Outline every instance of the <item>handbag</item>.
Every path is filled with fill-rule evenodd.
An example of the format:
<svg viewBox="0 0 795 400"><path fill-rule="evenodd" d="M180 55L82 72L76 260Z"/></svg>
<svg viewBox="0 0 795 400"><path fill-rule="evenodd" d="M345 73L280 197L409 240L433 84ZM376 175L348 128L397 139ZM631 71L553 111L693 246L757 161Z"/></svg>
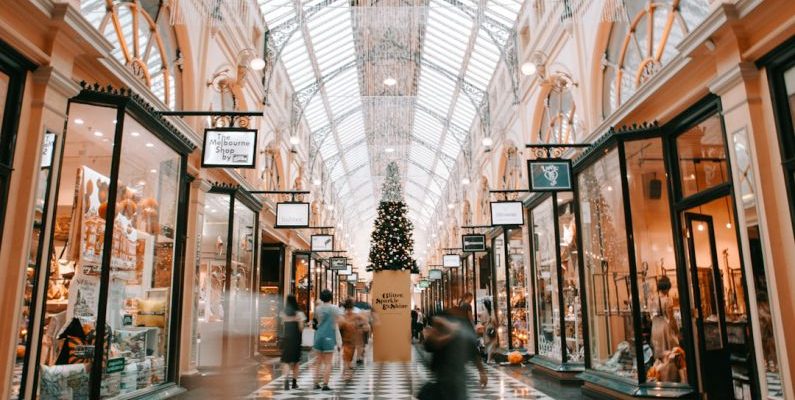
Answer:
<svg viewBox="0 0 795 400"><path fill-rule="evenodd" d="M315 330L311 327L307 327L302 330L301 346L304 347L312 347L314 343Z"/></svg>

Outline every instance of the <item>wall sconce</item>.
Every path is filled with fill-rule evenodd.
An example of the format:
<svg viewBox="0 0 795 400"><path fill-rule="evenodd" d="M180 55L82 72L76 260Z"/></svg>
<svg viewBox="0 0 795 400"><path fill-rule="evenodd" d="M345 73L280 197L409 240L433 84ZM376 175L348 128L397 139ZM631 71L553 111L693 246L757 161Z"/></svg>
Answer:
<svg viewBox="0 0 795 400"><path fill-rule="evenodd" d="M520 68L522 73L526 76L537 76L540 80L542 84L550 85L555 90L560 91L572 86L577 86L577 84L567 72L562 71L558 71L548 74L546 62L548 58L546 54L540 51L534 51L530 56L527 62L523 63Z"/></svg>
<svg viewBox="0 0 795 400"><path fill-rule="evenodd" d="M237 56L237 82L241 82L245 79L245 75L249 69L256 71L260 71L264 69L266 65L266 63L264 59L258 55L256 51L250 48L247 48L240 51Z"/></svg>

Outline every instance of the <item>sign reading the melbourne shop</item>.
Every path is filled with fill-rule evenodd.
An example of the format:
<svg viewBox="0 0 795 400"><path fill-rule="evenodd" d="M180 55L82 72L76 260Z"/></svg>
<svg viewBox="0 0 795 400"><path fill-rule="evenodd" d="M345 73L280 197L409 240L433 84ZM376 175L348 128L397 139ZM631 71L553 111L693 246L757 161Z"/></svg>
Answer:
<svg viewBox="0 0 795 400"><path fill-rule="evenodd" d="M469 234L467 235L462 235L462 248L464 252L482 252L486 251L486 240L485 235L475 234Z"/></svg>
<svg viewBox="0 0 795 400"><path fill-rule="evenodd" d="M310 203L292 202L286 203L277 203L276 208L276 228L289 228L308 227L310 218Z"/></svg>
<svg viewBox="0 0 795 400"><path fill-rule="evenodd" d="M202 167L255 168L255 158L257 143L257 131L253 129L229 128L209 128L205 130L202 161Z"/></svg>
<svg viewBox="0 0 795 400"><path fill-rule="evenodd" d="M516 201L506 201L502 202L490 202L491 210L491 216L492 226L519 226L524 225L524 212L522 202Z"/></svg>
<svg viewBox="0 0 795 400"><path fill-rule="evenodd" d="M329 269L332 270L341 271L345 272L347 268L347 259L344 257L334 257L330 258L330 263ZM346 275L341 272L340 271L340 275Z"/></svg>
<svg viewBox="0 0 795 400"><path fill-rule="evenodd" d="M528 173L530 184L529 186L531 191L545 192L554 191L568 191L572 190L571 168L571 160L565 160L534 159L536 160L528 160Z"/></svg>
<svg viewBox="0 0 795 400"><path fill-rule="evenodd" d="M452 254L454 255L444 255L443 258L443 266L449 268L457 268L461 266L461 259L458 255Z"/></svg>
<svg viewBox="0 0 795 400"><path fill-rule="evenodd" d="M334 239L333 235L320 234L320 235L311 235L310 246L311 244L310 250L314 252L328 252L333 251L334 244ZM339 269L344 270L345 268L345 261ZM334 269L332 264L329 269ZM332 257L332 262L334 259ZM345 260L344 258L341 259Z"/></svg>

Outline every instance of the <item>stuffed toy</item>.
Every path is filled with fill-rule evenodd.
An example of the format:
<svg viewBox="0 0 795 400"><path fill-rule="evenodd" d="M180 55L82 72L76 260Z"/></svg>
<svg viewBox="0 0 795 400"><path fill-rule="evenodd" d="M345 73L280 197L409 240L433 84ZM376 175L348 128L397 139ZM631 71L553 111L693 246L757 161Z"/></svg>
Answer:
<svg viewBox="0 0 795 400"><path fill-rule="evenodd" d="M160 233L160 227L158 215L158 202L152 197L141 200L139 204L141 210L140 215L140 219L139 228L148 233L155 235Z"/></svg>

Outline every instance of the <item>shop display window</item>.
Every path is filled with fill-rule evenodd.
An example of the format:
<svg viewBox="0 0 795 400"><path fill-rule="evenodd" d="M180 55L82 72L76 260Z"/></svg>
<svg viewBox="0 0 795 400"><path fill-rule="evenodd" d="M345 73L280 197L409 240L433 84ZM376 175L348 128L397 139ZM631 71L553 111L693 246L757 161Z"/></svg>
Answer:
<svg viewBox="0 0 795 400"><path fill-rule="evenodd" d="M213 188L205 194L199 278L198 341L199 353L198 367L203 368L212 368L240 362L251 357L254 348L255 326L254 303L256 299L254 262L256 258L257 234L257 204L242 200L242 196L238 190L223 188Z"/></svg>
<svg viewBox="0 0 795 400"><path fill-rule="evenodd" d="M581 234L585 293L588 304L589 344L592 369L634 381L638 379L637 357L634 327L636 323L632 309L632 297L621 179L618 150L614 148L578 175L579 200L581 220Z"/></svg>
<svg viewBox="0 0 795 400"><path fill-rule="evenodd" d="M525 263L525 247L524 236L521 228L515 228L509 230L506 235L508 239L508 260L509 272L508 283L510 287L510 298L509 302L511 319L510 327L511 331L511 348L524 349L528 348L529 333L528 316L528 308L527 269Z"/></svg>
<svg viewBox="0 0 795 400"><path fill-rule="evenodd" d="M687 383L688 379L684 365L685 349L689 349L682 334L682 319L677 266L674 248L669 207L668 184L663 155L663 145L661 137L645 140L628 141L624 143L627 173L627 188L630 200L629 209L632 217L634 250L639 298L644 353L652 352L651 361L646 362L646 379L650 382ZM666 365L672 357L679 357L680 362L676 368L667 368ZM662 370L672 370L662 374Z"/></svg>
<svg viewBox="0 0 795 400"><path fill-rule="evenodd" d="M505 259L505 245L504 234L501 234L492 240L493 255L493 269L495 284L495 293L493 307L498 324L497 331L498 345L508 349L510 345L508 338L508 330L509 323L507 305L508 300L507 295Z"/></svg>
<svg viewBox="0 0 795 400"><path fill-rule="evenodd" d="M311 281L310 276L310 255L305 253L298 254L295 254L293 260L293 285L292 292L296 297L300 309L309 315L310 307L312 300L310 290L310 285Z"/></svg>
<svg viewBox="0 0 795 400"><path fill-rule="evenodd" d="M561 362L561 349L560 310L558 284L557 262L555 240L553 200L549 198L531 210L531 220L533 236L533 250L535 277L537 340L537 355Z"/></svg>
<svg viewBox="0 0 795 400"><path fill-rule="evenodd" d="M46 224L49 211L51 171L51 157L55 147L55 134L49 134L42 147L47 147L47 151L42 154L42 164L36 180L36 194L34 200L34 210L32 224L31 242L29 246L23 298L18 329L15 365L12 381L12 398L21 397L24 389L25 371L29 362L30 354L28 350L32 343L36 302L33 294L37 292L41 270L46 268L45 233L48 228Z"/></svg>
<svg viewBox="0 0 795 400"><path fill-rule="evenodd" d="M687 197L705 190L728 182L729 177L727 160L725 152L725 144L723 138L722 122L720 116L716 115L707 119L679 136L676 141L682 193L683 197Z"/></svg>
<svg viewBox="0 0 795 400"><path fill-rule="evenodd" d="M184 191L183 164L193 147L166 124L147 113L142 105L124 96L87 90L71 102L60 167L60 183L55 200L49 268L45 290L46 298L42 314L43 331L38 374L38 392L40 398L113 398L150 392L174 380L174 373L169 367L176 361L172 335L178 328L172 314L175 269L179 252L178 233L180 194ZM101 100L115 106L95 105Z"/></svg>
<svg viewBox="0 0 795 400"><path fill-rule="evenodd" d="M581 364L584 360L582 317L580 299L579 264L576 234L576 221L573 211L574 195L568 192L560 192L549 196L531 210L532 228L531 234L533 246L533 270L536 299L536 320L537 354L551 361Z"/></svg>

